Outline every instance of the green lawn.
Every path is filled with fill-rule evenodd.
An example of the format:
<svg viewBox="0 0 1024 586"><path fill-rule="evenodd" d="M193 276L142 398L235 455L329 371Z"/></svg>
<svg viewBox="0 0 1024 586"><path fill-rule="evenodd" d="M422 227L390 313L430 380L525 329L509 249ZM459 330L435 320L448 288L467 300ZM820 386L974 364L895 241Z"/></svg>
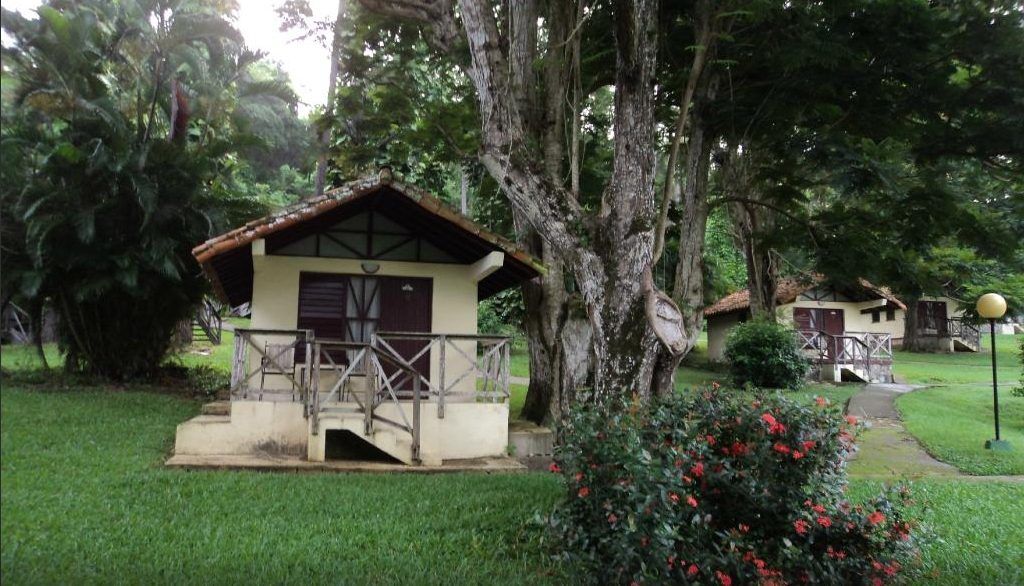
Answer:
<svg viewBox="0 0 1024 586"><path fill-rule="evenodd" d="M5 387L0 395L2 429L0 486L3 584L94 583L434 583L507 583L544 582L549 577L545 559L532 539L519 539L535 513L550 508L557 495L557 481L550 475L388 475L278 474L218 471L192 472L165 469L160 465L171 447L175 425L196 413L199 404L162 394L81 389L71 392L39 392Z"/></svg>
<svg viewBox="0 0 1024 586"><path fill-rule="evenodd" d="M984 441L994 437L991 380L991 356L989 347L978 353L945 354L896 352L895 369L898 378L911 383L931 386L899 397L897 403L907 429L935 457L956 467L965 473L981 475L1024 474L1024 398L1012 396L1009 391L1020 378L1019 336L999 335L997 339L997 359L1000 382L1001 435L1016 448L1010 452L994 452L984 449Z"/></svg>
<svg viewBox="0 0 1024 586"><path fill-rule="evenodd" d="M940 385L974 383L991 383L991 356L988 337L984 337L986 347L979 352L935 353L911 353L898 350L894 352L894 372L899 381L915 384L931 384ZM1015 382L1020 378L1021 365L1018 351L1020 335L997 335L997 362L999 379L1006 383Z"/></svg>
<svg viewBox="0 0 1024 586"><path fill-rule="evenodd" d="M1024 474L1024 398L1012 396L1008 391L1000 393L1001 436L1010 442L1014 449L1008 452L995 452L984 449L984 441L994 437L994 430L991 387L979 386L951 386L930 388L909 393L898 398L897 405L902 414L907 429L937 458L952 465L969 474L991 475L996 474Z"/></svg>
<svg viewBox="0 0 1024 586"><path fill-rule="evenodd" d="M538 530L530 523L535 514L549 510L559 495L558 483L552 475L392 475L257 473L223 471L193 472L165 469L161 465L172 444L175 425L196 413L199 404L167 394L82 388L68 391L5 387L0 395L0 529L0 568L6 584L146 582L159 583L393 583L565 583L538 544ZM923 551L924 572L936 575L939 583L987 584L1020 582L1024 545L1024 485L952 482L918 482L916 512L936 537ZM855 481L850 491L857 500L878 490L877 482Z"/></svg>

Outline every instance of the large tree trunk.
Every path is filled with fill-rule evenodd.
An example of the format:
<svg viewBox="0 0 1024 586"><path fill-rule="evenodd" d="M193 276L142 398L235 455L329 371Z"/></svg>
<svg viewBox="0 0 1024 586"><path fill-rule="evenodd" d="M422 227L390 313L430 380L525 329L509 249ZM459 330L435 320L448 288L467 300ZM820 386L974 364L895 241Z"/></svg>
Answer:
<svg viewBox="0 0 1024 586"><path fill-rule="evenodd" d="M466 72L475 87L481 125L480 161L504 191L514 207L567 266L575 280L593 332L591 350L594 360L593 395L598 400L632 392L649 393L657 342L645 316L642 276L651 266L654 236L654 73L657 55L656 0L618 1L613 4L615 31L614 153L611 177L596 215L583 210L561 178L553 178L546 165L552 158L546 150L537 151L530 104L542 107L547 126L564 125L564 98L556 101L529 99L530 67L520 67L518 53L510 50L499 29L494 6L487 0L464 0L458 6L470 59ZM428 3L405 0L362 0L369 8L430 23L435 38L450 39L445 33L457 22L453 4L444 0ZM536 3L510 3L502 12L515 30L517 22L530 22ZM567 75L545 76L545 82L564 85L558 91L564 97ZM565 9L563 3L551 3L551 17ZM453 44L436 42L437 48L450 48ZM513 29L512 38L527 37ZM549 98L557 88L546 87Z"/></svg>
<svg viewBox="0 0 1024 586"><path fill-rule="evenodd" d="M332 47L328 91L325 107L325 116L330 117L334 112L334 103L340 67L342 35L341 31L346 13L346 0L339 0L337 13L332 40ZM318 154L315 181L315 195L322 195L325 190L328 154L330 138L330 128L325 125L325 129L318 135Z"/></svg>
<svg viewBox="0 0 1024 586"><path fill-rule="evenodd" d="M772 230L776 223L776 212L760 203L761 195L757 181L754 156L748 147L741 153L739 146L734 142L730 146L723 162L723 186L736 241L746 260L751 314L755 317L776 321L775 311L779 273L779 254L763 241L764 235Z"/></svg>
<svg viewBox="0 0 1024 586"><path fill-rule="evenodd" d="M919 332L920 323L919 321L918 306L920 299L920 295L915 295L909 298L904 298L907 308L905 312L905 330L902 345L902 349L906 351L922 351L922 347Z"/></svg>

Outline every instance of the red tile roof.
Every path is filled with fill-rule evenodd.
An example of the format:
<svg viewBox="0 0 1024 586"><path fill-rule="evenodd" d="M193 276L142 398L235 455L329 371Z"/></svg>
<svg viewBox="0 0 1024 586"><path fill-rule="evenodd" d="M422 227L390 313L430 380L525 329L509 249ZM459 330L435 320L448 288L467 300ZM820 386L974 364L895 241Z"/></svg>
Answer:
<svg viewBox="0 0 1024 586"><path fill-rule="evenodd" d="M777 304L782 305L795 302L799 295L819 285L826 280L823 276L817 275L812 277L803 279L789 278L781 279L778 285L776 294ZM750 309L750 292L745 289L728 295L704 309L705 317L725 314ZM906 306L885 287L878 287L863 279L858 279L858 287L871 292L882 298L892 302L899 308L905 310Z"/></svg>

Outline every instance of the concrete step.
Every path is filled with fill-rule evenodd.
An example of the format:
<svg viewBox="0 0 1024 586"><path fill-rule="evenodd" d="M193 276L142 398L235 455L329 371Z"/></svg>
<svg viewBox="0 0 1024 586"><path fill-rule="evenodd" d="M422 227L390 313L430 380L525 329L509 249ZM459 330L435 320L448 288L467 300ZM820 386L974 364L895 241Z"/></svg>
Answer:
<svg viewBox="0 0 1024 586"><path fill-rule="evenodd" d="M202 405L201 412L204 415L230 415L231 409L230 401L215 401Z"/></svg>

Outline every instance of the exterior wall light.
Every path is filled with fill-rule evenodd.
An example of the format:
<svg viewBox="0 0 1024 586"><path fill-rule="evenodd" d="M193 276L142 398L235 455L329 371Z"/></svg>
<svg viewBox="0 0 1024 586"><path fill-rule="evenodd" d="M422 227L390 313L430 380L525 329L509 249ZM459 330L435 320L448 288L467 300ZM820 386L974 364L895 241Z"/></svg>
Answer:
<svg viewBox="0 0 1024 586"><path fill-rule="evenodd" d="M986 441L985 448L997 451L1007 451L1011 449L1009 442L1001 439L1000 434L996 352L995 321L1004 315L1007 307L1005 299L1001 295L994 293L987 293L979 298L976 306L979 316L989 320L990 327L991 343L992 376L993 384L993 400L995 431L995 439Z"/></svg>
<svg viewBox="0 0 1024 586"><path fill-rule="evenodd" d="M373 262L362 262L361 267L364 272L368 274L374 274L378 272L380 268L379 263Z"/></svg>

